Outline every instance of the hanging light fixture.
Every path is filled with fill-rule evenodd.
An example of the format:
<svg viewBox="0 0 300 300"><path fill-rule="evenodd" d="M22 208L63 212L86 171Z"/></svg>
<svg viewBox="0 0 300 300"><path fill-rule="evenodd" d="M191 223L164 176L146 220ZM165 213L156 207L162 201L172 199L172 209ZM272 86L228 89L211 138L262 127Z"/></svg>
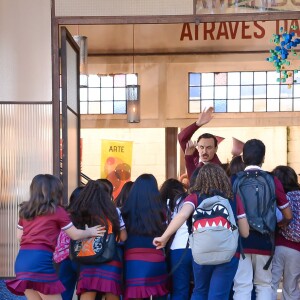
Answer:
<svg viewBox="0 0 300 300"><path fill-rule="evenodd" d="M132 85L126 85L126 90L127 110L127 122L130 123L136 123L140 122L140 85L136 84ZM133 45L132 62L133 72L131 73L135 74L135 68L134 70L135 63L134 58L135 60L134 54L135 56L134 47L134 40L135 36L134 35L134 23L132 28L133 38Z"/></svg>
<svg viewBox="0 0 300 300"><path fill-rule="evenodd" d="M73 37L75 41L78 45L80 49L80 87L87 87L88 69L88 50L87 37L85 36L79 35L79 26L78 24L77 31L77 35L73 36Z"/></svg>

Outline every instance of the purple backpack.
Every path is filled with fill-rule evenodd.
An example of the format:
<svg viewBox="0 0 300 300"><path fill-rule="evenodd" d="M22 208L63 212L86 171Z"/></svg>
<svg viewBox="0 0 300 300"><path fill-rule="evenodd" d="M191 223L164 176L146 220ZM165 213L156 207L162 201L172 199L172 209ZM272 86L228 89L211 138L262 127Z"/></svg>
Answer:
<svg viewBox="0 0 300 300"><path fill-rule="evenodd" d="M300 242L300 192L299 190L297 191L292 191L287 193L287 198L289 201L291 209L293 214L293 218L292 220L286 228L287 229L280 229L280 233L288 240L295 242Z"/></svg>

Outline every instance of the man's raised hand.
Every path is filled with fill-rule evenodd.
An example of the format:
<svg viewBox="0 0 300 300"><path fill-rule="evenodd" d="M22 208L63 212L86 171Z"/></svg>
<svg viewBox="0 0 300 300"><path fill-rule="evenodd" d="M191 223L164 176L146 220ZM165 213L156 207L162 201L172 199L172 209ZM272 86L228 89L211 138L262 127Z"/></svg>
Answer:
<svg viewBox="0 0 300 300"><path fill-rule="evenodd" d="M210 122L213 117L214 108L212 107L208 107L210 108L205 108L202 113L200 113L197 122L196 120L196 125L200 127Z"/></svg>

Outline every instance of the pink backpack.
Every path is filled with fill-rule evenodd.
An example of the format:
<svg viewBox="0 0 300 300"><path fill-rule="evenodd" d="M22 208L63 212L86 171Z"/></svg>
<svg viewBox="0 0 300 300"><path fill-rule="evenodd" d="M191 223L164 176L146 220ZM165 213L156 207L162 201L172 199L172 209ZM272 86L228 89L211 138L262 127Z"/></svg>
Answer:
<svg viewBox="0 0 300 300"><path fill-rule="evenodd" d="M285 230L281 229L280 232L285 238L294 242L300 242L300 190L296 190L298 191L292 191L287 193L287 198L289 201L291 209L293 213L293 218L291 222L289 224Z"/></svg>

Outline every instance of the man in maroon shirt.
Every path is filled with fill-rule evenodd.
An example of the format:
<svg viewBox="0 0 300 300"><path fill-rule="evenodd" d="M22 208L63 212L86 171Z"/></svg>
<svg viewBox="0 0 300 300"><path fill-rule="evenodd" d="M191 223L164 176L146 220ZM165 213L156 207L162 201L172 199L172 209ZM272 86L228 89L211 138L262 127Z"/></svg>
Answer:
<svg viewBox="0 0 300 300"><path fill-rule="evenodd" d="M196 131L201 127L209 122L213 117L213 109L214 108L210 107L204 110L199 116L198 120L181 131L178 135L178 140L183 151L185 155L186 166L188 175L189 179L190 178L195 169L202 166L207 163L210 162L220 165L222 165L216 153L218 148L218 140L214 135L207 133L201 134L196 142L191 141L191 138Z"/></svg>

